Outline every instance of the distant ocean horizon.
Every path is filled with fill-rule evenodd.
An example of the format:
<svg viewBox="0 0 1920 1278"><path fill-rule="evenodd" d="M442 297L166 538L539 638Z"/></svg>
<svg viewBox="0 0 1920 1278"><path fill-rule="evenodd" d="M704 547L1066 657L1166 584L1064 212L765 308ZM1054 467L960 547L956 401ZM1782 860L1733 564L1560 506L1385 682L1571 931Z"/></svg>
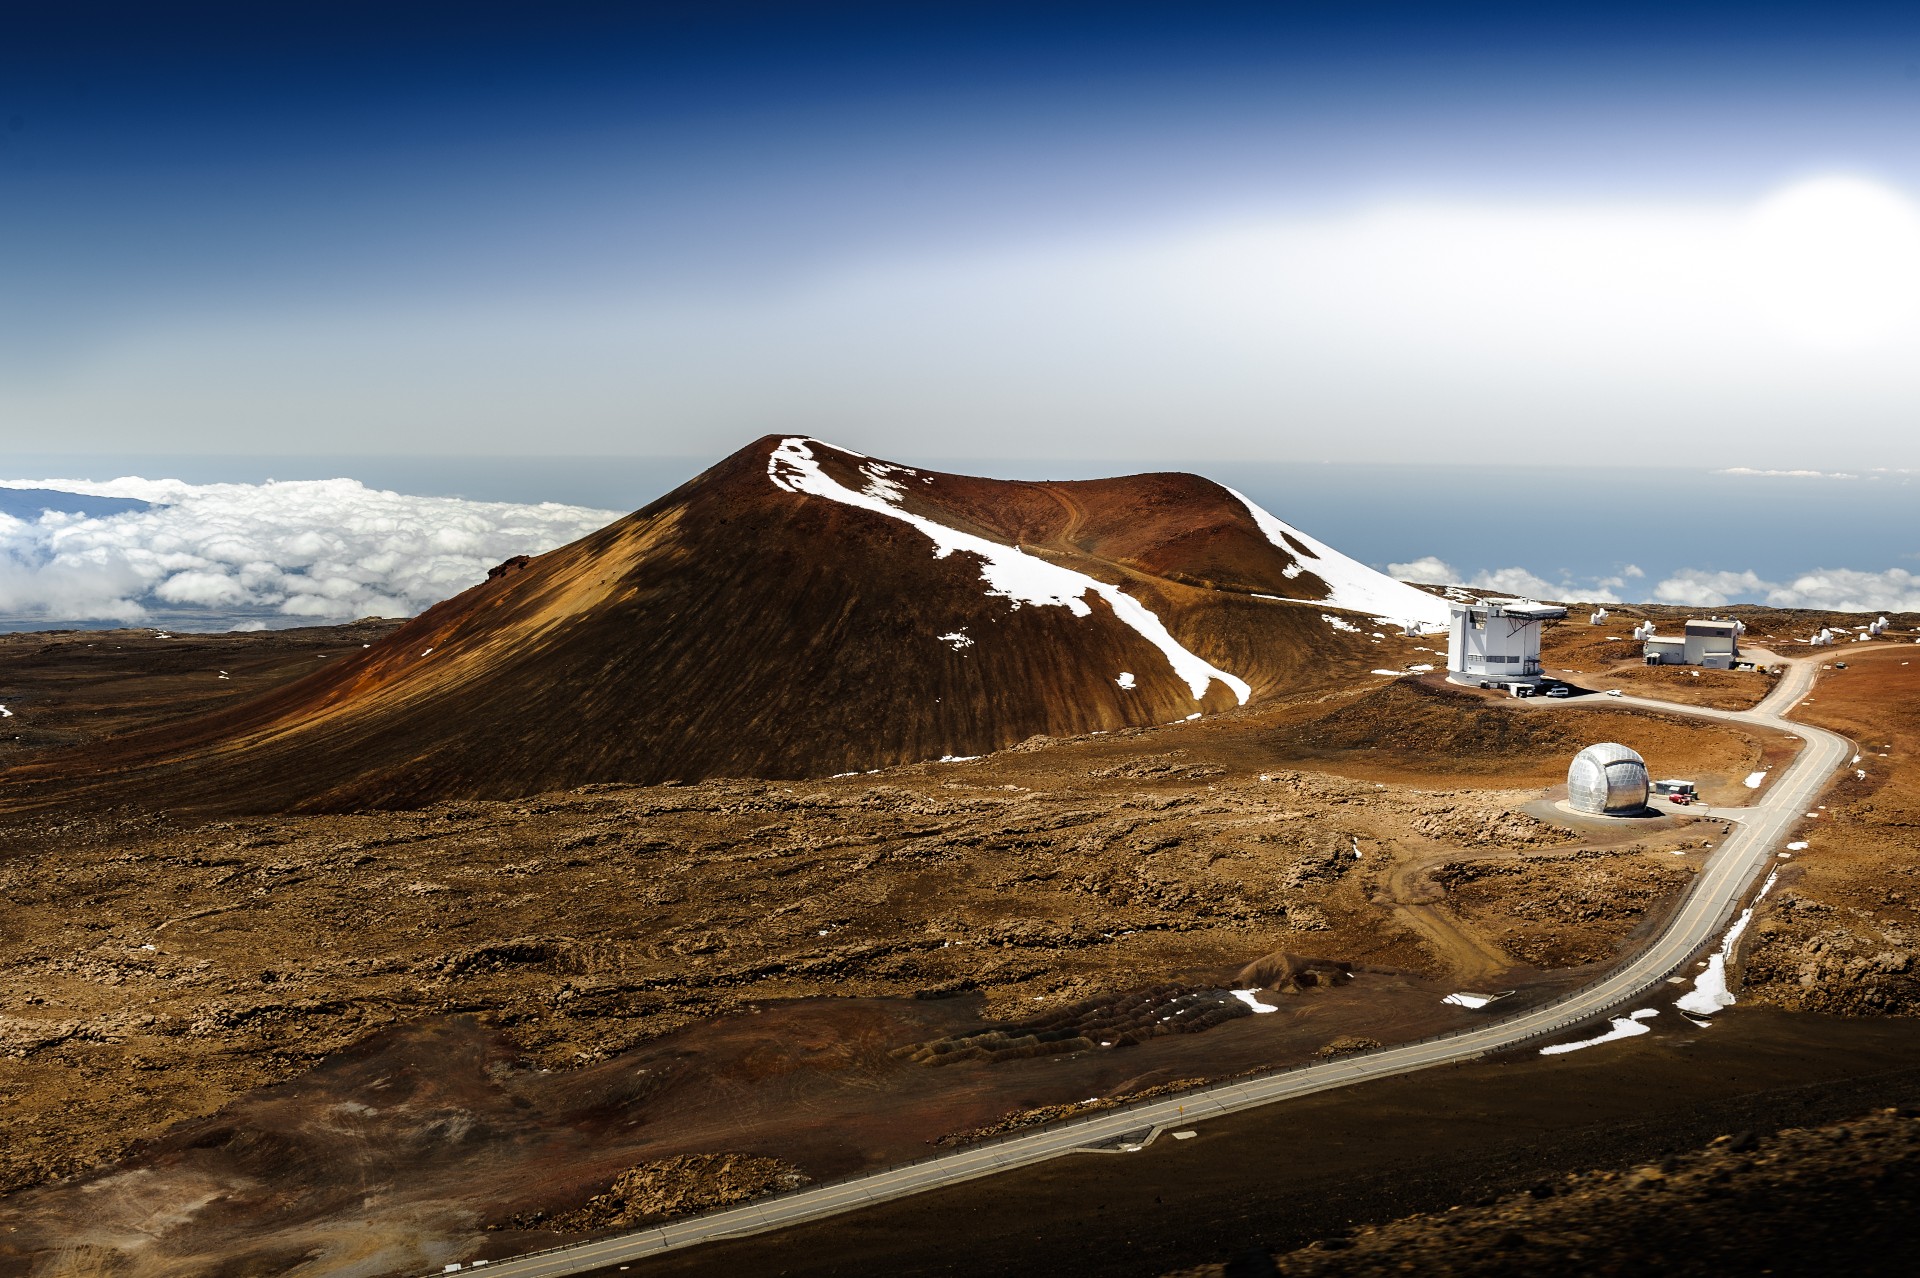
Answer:
<svg viewBox="0 0 1920 1278"><path fill-rule="evenodd" d="M1683 465L1582 467L1374 464L1207 460L961 459L931 457L889 457L931 469L1014 479L1081 479L1164 470L1192 471L1237 489L1283 519L1373 567L1400 575L1448 576L1483 589L1574 600L1601 599L1721 606L1737 602L1898 610L1920 608L1920 495L1912 475L1890 472L1852 476L1728 471L1693 458ZM554 503L620 513L640 508L713 464L712 457L102 456L14 454L0 461L0 480L106 480L129 475L206 484L349 478L376 490L477 502ZM339 618L284 615L271 606L161 606L134 624L201 630L322 624ZM0 631L130 623L21 613L5 607L6 554L0 551Z"/></svg>

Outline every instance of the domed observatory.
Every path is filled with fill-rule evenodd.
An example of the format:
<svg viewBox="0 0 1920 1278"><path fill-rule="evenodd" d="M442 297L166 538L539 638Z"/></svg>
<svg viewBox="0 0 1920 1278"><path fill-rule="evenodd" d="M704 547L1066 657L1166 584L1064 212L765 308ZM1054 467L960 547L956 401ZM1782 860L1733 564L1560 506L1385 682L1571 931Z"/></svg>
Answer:
<svg viewBox="0 0 1920 1278"><path fill-rule="evenodd" d="M1585 748L1574 757L1568 773L1568 798L1570 806L1577 811L1599 815L1632 815L1646 808L1649 791L1649 774L1643 758L1633 749L1617 743L1600 743Z"/></svg>

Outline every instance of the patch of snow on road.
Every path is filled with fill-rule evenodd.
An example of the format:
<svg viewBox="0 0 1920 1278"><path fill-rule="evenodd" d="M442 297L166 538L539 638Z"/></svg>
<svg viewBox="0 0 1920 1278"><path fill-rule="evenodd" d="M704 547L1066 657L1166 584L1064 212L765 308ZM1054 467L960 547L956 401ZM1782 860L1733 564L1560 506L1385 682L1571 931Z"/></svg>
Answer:
<svg viewBox="0 0 1920 1278"><path fill-rule="evenodd" d="M1797 851L1806 849L1809 846L1808 841L1797 841L1789 842L1786 846L1789 851Z"/></svg>
<svg viewBox="0 0 1920 1278"><path fill-rule="evenodd" d="M1197 700L1205 696L1213 679L1219 679L1243 705L1250 697L1251 687L1243 680L1213 666L1177 643L1157 616L1119 588L1046 561L1009 546L955 529L898 507L891 498L897 486L878 481L869 473L869 487L862 492L850 489L826 475L808 445L822 441L789 436L770 452L768 478L783 491L817 496L905 522L922 532L934 543L934 556L943 559L957 551L978 557L989 594L1009 599L1017 607L1022 605L1067 607L1074 616L1087 617L1092 610L1083 597L1090 591L1106 601L1116 617L1160 650Z"/></svg>
<svg viewBox="0 0 1920 1278"><path fill-rule="evenodd" d="M1430 664L1415 664L1407 667L1407 673L1417 674L1430 672L1436 668Z"/></svg>
<svg viewBox="0 0 1920 1278"><path fill-rule="evenodd" d="M1326 583L1329 594L1316 602L1326 606L1365 613L1384 623L1414 622L1425 632L1446 630L1450 613L1445 601L1356 561L1270 514L1238 491L1227 489L1247 510L1270 543L1296 558L1294 567L1303 566ZM1308 551L1304 566L1294 544Z"/></svg>
<svg viewBox="0 0 1920 1278"><path fill-rule="evenodd" d="M1122 672L1115 680L1116 684L1123 690L1134 690L1136 686L1135 676L1130 672Z"/></svg>
<svg viewBox="0 0 1920 1278"><path fill-rule="evenodd" d="M1755 907L1773 887L1778 875L1777 869L1767 877L1753 904L1747 907L1729 928L1719 948L1710 956L1706 970L1695 978L1693 990L1675 1002L1675 1008L1705 1018L1733 1004L1736 1000L1727 983L1726 974L1727 961L1751 919Z"/></svg>
<svg viewBox="0 0 1920 1278"><path fill-rule="evenodd" d="M1571 1043L1553 1045L1539 1049L1542 1055L1563 1054L1608 1042L1649 1033L1651 1029L1642 1022L1658 1014L1658 1009L1641 1009L1626 1016L1612 1019L1608 1031L1596 1037Z"/></svg>
<svg viewBox="0 0 1920 1278"><path fill-rule="evenodd" d="M974 641L963 630L937 636L941 640L947 642L957 651L973 645Z"/></svg>
<svg viewBox="0 0 1920 1278"><path fill-rule="evenodd" d="M947 755L940 758L938 762L945 763L952 763L974 761L983 756L961 756Z"/></svg>
<svg viewBox="0 0 1920 1278"><path fill-rule="evenodd" d="M1478 1009L1486 1006L1493 1001L1491 997L1469 993L1453 993L1442 999L1444 1003L1471 1009Z"/></svg>
<svg viewBox="0 0 1920 1278"><path fill-rule="evenodd" d="M1253 989L1231 991L1232 995L1245 1004L1257 1014L1276 1012L1279 1008L1261 1003L1257 998L1258 991Z"/></svg>
<svg viewBox="0 0 1920 1278"><path fill-rule="evenodd" d="M1407 672L1400 670L1378 669L1373 669L1370 673L1381 676L1394 677L1398 677Z"/></svg>
<svg viewBox="0 0 1920 1278"><path fill-rule="evenodd" d="M1766 769L1749 773L1744 782L1746 788L1756 789L1765 781L1767 774Z"/></svg>

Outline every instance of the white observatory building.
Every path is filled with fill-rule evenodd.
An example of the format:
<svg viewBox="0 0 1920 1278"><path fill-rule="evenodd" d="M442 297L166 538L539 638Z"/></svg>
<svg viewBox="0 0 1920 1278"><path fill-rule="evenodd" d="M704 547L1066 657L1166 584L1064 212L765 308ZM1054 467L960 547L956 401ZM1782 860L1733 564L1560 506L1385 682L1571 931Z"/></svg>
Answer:
<svg viewBox="0 0 1920 1278"><path fill-rule="evenodd" d="M1649 774L1642 756L1632 749L1617 743L1599 743L1585 748L1574 757L1568 772L1568 804L1576 811L1589 814L1616 816L1637 814L1646 807L1649 790Z"/></svg>
<svg viewBox="0 0 1920 1278"><path fill-rule="evenodd" d="M1738 620L1689 620L1684 623L1681 638L1663 638L1652 633L1650 621L1643 642L1643 653L1647 665L1682 664L1720 670L1732 669L1740 655L1738 641L1746 626Z"/></svg>
<svg viewBox="0 0 1920 1278"><path fill-rule="evenodd" d="M1514 599L1451 600L1447 679L1453 682L1485 686L1510 686L1517 683L1538 684L1543 678L1540 662L1540 643L1542 623L1567 616L1566 608Z"/></svg>

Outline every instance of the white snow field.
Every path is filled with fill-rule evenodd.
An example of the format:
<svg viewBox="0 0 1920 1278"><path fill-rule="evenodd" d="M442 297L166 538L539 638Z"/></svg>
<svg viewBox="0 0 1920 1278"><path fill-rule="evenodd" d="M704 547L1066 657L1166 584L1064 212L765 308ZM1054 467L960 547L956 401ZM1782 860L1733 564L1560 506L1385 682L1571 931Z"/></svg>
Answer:
<svg viewBox="0 0 1920 1278"><path fill-rule="evenodd" d="M1726 975L1727 961L1751 919L1754 908L1770 891L1778 877L1778 871L1774 871L1766 879L1753 904L1748 906L1728 929L1719 948L1709 957L1707 968L1694 980L1694 989L1674 1002L1677 1010L1706 1018L1735 1003L1736 999L1729 987Z"/></svg>
<svg viewBox="0 0 1920 1278"><path fill-rule="evenodd" d="M1572 1052L1608 1042L1649 1033L1651 1028L1642 1023L1658 1014L1657 1009L1640 1009L1626 1016L1612 1019L1608 1031L1596 1037L1571 1043L1553 1045L1539 1049L1541 1055L1554 1055Z"/></svg>
<svg viewBox="0 0 1920 1278"><path fill-rule="evenodd" d="M836 501L909 524L926 535L934 544L934 558L945 558L957 551L978 557L989 595L1006 598L1016 606L1063 606L1081 618L1092 612L1084 597L1090 591L1106 601L1116 617L1161 651L1173 669L1188 685L1195 700L1203 699L1215 678L1227 686L1242 705L1250 698L1250 686L1238 677L1215 667L1177 643L1157 616L1119 588L1053 564L1012 547L949 527L894 504L905 492L904 486L866 467L869 486L856 491L827 476L812 453L814 444L856 457L860 455L814 439L789 436L769 456L768 477L780 489ZM888 474L916 474L905 468L889 467Z"/></svg>
<svg viewBox="0 0 1920 1278"><path fill-rule="evenodd" d="M1412 623L1423 632L1444 631L1449 625L1448 602L1360 563L1275 517L1241 493L1230 488L1229 492L1244 505L1269 542L1304 564L1305 569L1325 582L1330 592L1326 598L1312 602L1329 607L1364 613L1385 624ZM1292 542L1306 549L1304 558Z"/></svg>

